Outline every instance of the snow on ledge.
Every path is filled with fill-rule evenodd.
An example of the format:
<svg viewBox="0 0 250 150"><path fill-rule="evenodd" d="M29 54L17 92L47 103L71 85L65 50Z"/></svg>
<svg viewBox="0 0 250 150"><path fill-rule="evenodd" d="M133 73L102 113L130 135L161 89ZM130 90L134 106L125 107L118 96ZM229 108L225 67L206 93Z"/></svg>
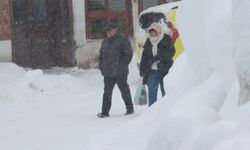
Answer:
<svg viewBox="0 0 250 150"><path fill-rule="evenodd" d="M11 42L10 40L6 40L4 41L0 41L0 62L7 62L11 61L11 56L12 58L11 54L12 50L11 46Z"/></svg>

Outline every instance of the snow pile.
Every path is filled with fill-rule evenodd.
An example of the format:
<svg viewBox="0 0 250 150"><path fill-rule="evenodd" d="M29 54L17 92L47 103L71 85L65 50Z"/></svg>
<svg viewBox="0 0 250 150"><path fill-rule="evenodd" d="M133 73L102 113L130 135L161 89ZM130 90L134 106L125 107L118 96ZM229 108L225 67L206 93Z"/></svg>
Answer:
<svg viewBox="0 0 250 150"><path fill-rule="evenodd" d="M167 149L170 150L181 149L192 150L192 145L198 137L203 130L221 118L217 112L221 106L225 97L225 92L215 75L208 80L202 84L193 89L181 98L181 99L176 105L172 106L170 113L165 114L163 120L153 135L149 140L149 144L148 145L147 150L154 150L152 149L163 150Z"/></svg>
<svg viewBox="0 0 250 150"><path fill-rule="evenodd" d="M237 105L239 88L236 73L235 64L233 56L233 48L232 25L232 5L230 1L224 0L215 3L211 3L207 1L193 0L185 0L179 8L179 23L181 31L181 35L185 44L185 51L194 69L197 73L201 85L196 87L195 95L199 95L202 97L194 97L184 96L184 100L188 103L181 103L180 106L188 111L181 111L176 108L169 115L176 111L178 115L174 115L172 119L167 118L154 134L154 137L150 138L147 150L160 149L177 150L236 150L234 149L246 150L250 148L249 140L250 138L249 116L250 112L249 105L238 107ZM247 63L239 57L237 58L244 63L243 67L249 67ZM206 78L213 73L216 78ZM195 101L199 101L203 106L197 105ZM217 86L213 86L215 81L218 82ZM190 31L194 37L190 38ZM191 16L196 19L189 20ZM240 42L247 43L245 39ZM250 60L247 55L244 58ZM214 111L205 111L210 109ZM202 92L204 89L207 93ZM194 116L201 116L195 118ZM245 68L244 70L250 70ZM207 88L211 86L211 89ZM249 40L250 38L245 38Z"/></svg>
<svg viewBox="0 0 250 150"><path fill-rule="evenodd" d="M215 71L220 78L223 83L224 87L229 90L236 78L233 55L232 38L232 23L231 2L227 0L224 0L214 3L204 0L186 0L181 3L178 12L178 27L180 31L181 37L185 45L185 52L189 58L190 63L194 68L199 76L200 81L206 80L208 76L209 76ZM190 21L191 17L193 19ZM192 37L189 35L192 34ZM189 9L194 8L196 9Z"/></svg>
<svg viewBox="0 0 250 150"><path fill-rule="evenodd" d="M29 71L25 74L25 78L23 80L24 83L31 88L37 91L44 92L56 92L54 91L65 93L65 92L70 93L74 92L76 89L80 89L81 86L85 84L85 83L69 75L44 75L42 70L35 70L33 71ZM55 82L52 81L57 81Z"/></svg>
<svg viewBox="0 0 250 150"><path fill-rule="evenodd" d="M2 86L0 86L0 102L17 101L25 99L28 100L33 100L37 99L39 101L39 97L46 95L53 95L56 93L61 93L66 96L75 93L79 93L83 91L82 86L89 86L89 89L91 89L91 85L86 85L87 83L82 80L73 77L69 75L44 75L44 72L41 70L30 70L26 71L22 68L21 68L14 64L10 63L1 63L0 68L0 78Z"/></svg>
<svg viewBox="0 0 250 150"><path fill-rule="evenodd" d="M238 75L239 77L241 89L240 94L240 99L239 104L243 104L249 101L250 99L250 71L249 67L250 61L250 46L249 42L250 36L250 27L249 12L250 2L246 0L241 0L239 1L233 0L233 25L234 31L233 29L234 41L233 43L234 47L234 52Z"/></svg>
<svg viewBox="0 0 250 150"><path fill-rule="evenodd" d="M107 119L99 119L96 115L101 109L103 89L103 78L98 70L83 70L75 68L62 69L60 68L53 68L53 70L26 70L10 63L0 63L0 119L0 149L13 150L32 150L36 149L49 150L83 150L90 141L92 136L104 131L113 129L127 122L136 117L144 111L146 107L135 107L136 113L130 116L124 116L125 110L125 106L117 86L115 86L113 95L112 108L110 112L111 117ZM129 78L131 82L135 81L134 77L138 75L136 69L136 60L130 66L132 73ZM132 95L135 95L136 84L137 83L130 83Z"/></svg>
<svg viewBox="0 0 250 150"><path fill-rule="evenodd" d="M24 76L25 75L25 71L21 68L14 64L8 63L1 63L0 68L0 84L1 82L0 91L0 103L6 102L8 100L13 100L12 97L15 93L15 91L19 90L17 86L17 84ZM12 78L11 79L11 80L8 79Z"/></svg>
<svg viewBox="0 0 250 150"><path fill-rule="evenodd" d="M188 103L181 103L181 106L189 111L178 111L178 108L172 112L176 111L181 115L172 117L171 121L168 117L161 127L154 133L155 137L151 139L147 148L149 150L157 149L180 150L233 150L237 149L244 150L249 149L250 130L248 117L250 113L249 106L237 107L238 95L239 88L236 76L235 62L233 57L232 16L232 5L230 1L224 0L215 3L211 3L207 1L191 0L185 0L179 8L179 24L181 31L181 35L185 44L185 51L202 84L197 87L200 90L193 93L202 97L193 97L185 96L184 98ZM197 106L195 100L206 105L203 107L199 106L198 109L194 107L190 109L188 106ZM213 74L219 78L209 78L207 81L207 76ZM219 81L218 88L212 86L215 81ZM209 112L203 113L210 108L216 108ZM187 20L188 16L192 16L193 20ZM195 36L190 39L190 31ZM200 118L191 119L193 116L200 116ZM202 86L207 84L211 89ZM202 90L208 92L206 95ZM207 101L212 102L207 104Z"/></svg>

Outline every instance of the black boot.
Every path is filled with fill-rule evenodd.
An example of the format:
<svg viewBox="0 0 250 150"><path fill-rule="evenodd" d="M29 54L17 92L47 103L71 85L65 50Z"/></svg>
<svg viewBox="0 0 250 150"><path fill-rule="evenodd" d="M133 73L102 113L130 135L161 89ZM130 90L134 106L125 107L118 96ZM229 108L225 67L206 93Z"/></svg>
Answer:
<svg viewBox="0 0 250 150"><path fill-rule="evenodd" d="M130 109L132 110L126 110L128 111L124 114L126 115L130 115L134 113L134 109Z"/></svg>
<svg viewBox="0 0 250 150"><path fill-rule="evenodd" d="M126 107L127 113L126 111L125 115L129 115L134 113L134 109L133 105L127 105Z"/></svg>
<svg viewBox="0 0 250 150"><path fill-rule="evenodd" d="M101 112L103 113L99 113L98 112L97 117L101 118L105 118L109 117L109 113L105 113Z"/></svg>

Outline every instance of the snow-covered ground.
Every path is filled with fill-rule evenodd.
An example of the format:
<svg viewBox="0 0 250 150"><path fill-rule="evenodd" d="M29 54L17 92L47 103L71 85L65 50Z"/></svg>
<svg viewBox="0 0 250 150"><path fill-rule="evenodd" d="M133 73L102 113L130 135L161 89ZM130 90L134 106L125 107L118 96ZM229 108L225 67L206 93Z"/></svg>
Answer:
<svg viewBox="0 0 250 150"><path fill-rule="evenodd" d="M0 149L7 150L250 150L250 130L250 104L239 105L240 89L239 72L248 72L249 53L247 40L250 40L244 31L248 29L244 23L236 23L247 9L241 14L241 10L245 5L232 5L231 1L221 0L215 3L205 0L183 0L178 12L178 27L185 46L185 53L178 58L165 79L167 96L163 98L159 97L158 102L149 108L145 106L136 106L136 114L129 116L124 116L125 108L118 89L114 90L112 109L110 113L111 117L106 119L98 119L95 114L100 111L103 88L102 78L98 70L80 70L76 68L66 69L55 68L47 71L35 70L25 70L13 64L5 63L0 63ZM135 58L130 66L129 84L134 97L137 82L139 81ZM232 6L235 8L232 16ZM249 4L247 0L241 0ZM232 20L234 15L234 25ZM242 54L247 57L242 58Z"/></svg>
<svg viewBox="0 0 250 150"><path fill-rule="evenodd" d="M124 116L125 108L117 86L114 91L112 110L110 113L111 117L106 119L100 119L95 116L101 110L101 106L103 90L103 79L98 70L80 70L76 68L68 69L64 69L56 68L52 70L48 70L44 72L40 70L30 70L26 71L22 68L10 63L0 63L0 134L0 150L33 150L37 149L44 150L83 150L90 141L92 136L105 131L114 129L128 122L140 114L145 111L146 106L140 106L136 107L136 114L129 116ZM130 82L132 95L135 94L136 83L134 77L130 77L129 82ZM138 73L136 68L130 70Z"/></svg>
<svg viewBox="0 0 250 150"><path fill-rule="evenodd" d="M161 117L160 113L164 113L171 106L173 101L169 101L169 106L165 99L158 98L160 103L149 109L145 106L135 106L136 113L130 116L124 116L125 108L118 87L114 88L112 109L110 113L111 117L106 119L100 119L95 116L101 108L103 89L103 79L98 70L83 70L75 68L63 69L59 68L55 68L51 70L36 70L24 69L12 63L0 63L0 118L0 149L13 150L30 150L39 149L43 150L68 149L76 150L103 149L107 146L110 150L109 143L115 149L121 148L126 149L131 147L139 148L144 147L152 132L160 123L150 124L150 122L158 121ZM168 98L173 97L172 99L180 97L183 92L190 88L196 80L184 54L176 63L175 68L166 80L168 84L167 88ZM130 84L132 96L135 95L136 86L139 81L138 71L136 63L135 55L130 67L129 84ZM179 74L183 71L186 71L186 76ZM171 80L171 78L178 78L178 81ZM162 102L166 107L160 107ZM187 82L186 86L180 85ZM132 144L134 140L137 144ZM189 76L189 80L185 79Z"/></svg>

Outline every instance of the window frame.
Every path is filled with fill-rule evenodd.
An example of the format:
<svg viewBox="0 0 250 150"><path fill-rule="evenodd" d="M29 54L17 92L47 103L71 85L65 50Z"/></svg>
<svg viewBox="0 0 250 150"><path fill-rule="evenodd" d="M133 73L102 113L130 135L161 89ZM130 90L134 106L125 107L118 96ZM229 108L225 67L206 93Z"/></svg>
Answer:
<svg viewBox="0 0 250 150"><path fill-rule="evenodd" d="M93 12L98 11L105 11L107 8L106 4L107 0L102 0L104 4L103 10L101 10L95 9L97 10L92 10L90 9L89 4L90 0L86 0L86 4L85 2L87 11Z"/></svg>

